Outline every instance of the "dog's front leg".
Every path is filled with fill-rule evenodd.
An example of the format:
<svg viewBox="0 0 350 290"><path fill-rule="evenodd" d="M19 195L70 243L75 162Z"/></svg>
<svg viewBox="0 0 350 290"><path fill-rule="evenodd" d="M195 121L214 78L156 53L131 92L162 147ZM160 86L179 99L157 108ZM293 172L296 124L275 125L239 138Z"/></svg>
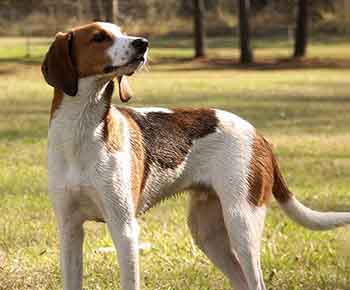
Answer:
<svg viewBox="0 0 350 290"><path fill-rule="evenodd" d="M138 226L134 211L132 204L130 192L125 192L123 187L119 188L118 192L107 192L105 198L106 221L112 237L112 239L117 251L117 255L120 268L121 286L121 290L140 290L139 260L138 243Z"/></svg>
<svg viewBox="0 0 350 290"><path fill-rule="evenodd" d="M64 290L82 290L82 250L84 235L83 224L80 219L74 219L74 213L70 219L64 220L64 216L59 222L60 246L60 252L61 270L63 277Z"/></svg>
<svg viewBox="0 0 350 290"><path fill-rule="evenodd" d="M140 290L139 260L138 245L138 233L137 222L133 217L121 224L120 221L112 220L107 222L109 229L111 233L114 244L117 250L117 255L120 268L121 286L121 290Z"/></svg>

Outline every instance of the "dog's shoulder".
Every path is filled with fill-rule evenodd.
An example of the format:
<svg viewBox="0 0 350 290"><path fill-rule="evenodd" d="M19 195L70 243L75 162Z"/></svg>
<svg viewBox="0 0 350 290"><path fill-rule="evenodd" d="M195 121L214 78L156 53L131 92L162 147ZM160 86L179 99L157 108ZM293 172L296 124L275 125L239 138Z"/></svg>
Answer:
<svg viewBox="0 0 350 290"><path fill-rule="evenodd" d="M154 108L140 109L124 107L118 107L118 109L128 121L129 125L132 147L136 155L140 155L140 149L144 158L144 183L153 166L159 167L163 169L176 169L182 164L191 150L195 140L216 132L219 122L214 109L172 109Z"/></svg>
<svg viewBox="0 0 350 290"><path fill-rule="evenodd" d="M173 144L175 143L179 145L184 142L188 145L191 145L194 139L202 138L211 133L215 132L218 126L219 122L214 109L175 109L153 108L137 108L119 107L118 110L128 119L136 123L140 130L146 142L151 144L158 142L169 144Z"/></svg>

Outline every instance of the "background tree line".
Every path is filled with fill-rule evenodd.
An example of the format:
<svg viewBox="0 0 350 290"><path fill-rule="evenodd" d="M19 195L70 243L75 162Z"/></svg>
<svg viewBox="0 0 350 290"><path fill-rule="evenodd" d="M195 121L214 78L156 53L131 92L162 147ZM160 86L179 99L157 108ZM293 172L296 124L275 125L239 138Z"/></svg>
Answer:
<svg viewBox="0 0 350 290"><path fill-rule="evenodd" d="M97 20L119 23L127 28L128 32L152 35L153 34L193 35L194 41L195 57L206 57L206 35L224 35L237 33L239 40L241 54L240 59L242 63L250 63L255 59L251 43L254 35L261 34L271 35L276 33L293 34L294 38L294 57L299 58L305 56L307 47L308 33L311 23L314 29L332 33L347 31L350 8L350 1L344 0L218 0L170 0L164 1L158 0L28 0L1 0L0 5L0 35L12 34L19 35L51 35L55 32L86 21Z"/></svg>

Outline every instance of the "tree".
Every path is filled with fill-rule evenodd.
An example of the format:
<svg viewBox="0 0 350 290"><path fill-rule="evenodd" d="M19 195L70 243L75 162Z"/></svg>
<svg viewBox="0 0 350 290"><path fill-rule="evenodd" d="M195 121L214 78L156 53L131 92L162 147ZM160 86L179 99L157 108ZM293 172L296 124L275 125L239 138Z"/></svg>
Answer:
<svg viewBox="0 0 350 290"><path fill-rule="evenodd" d="M196 58L203 57L206 55L205 48L206 48L205 41L205 34L204 15L204 11L205 9L203 0L193 0L193 5L194 5L193 9L194 13L194 38L195 52L195 56Z"/></svg>
<svg viewBox="0 0 350 290"><path fill-rule="evenodd" d="M308 38L308 0L298 0L298 8L296 24L295 42L294 51L294 58L298 58L303 57L306 55L307 44Z"/></svg>
<svg viewBox="0 0 350 290"><path fill-rule="evenodd" d="M105 5L105 9L106 21L109 22L113 23L117 23L117 18L119 15L119 5L118 0L106 0L104 1Z"/></svg>
<svg viewBox="0 0 350 290"><path fill-rule="evenodd" d="M250 0L239 0L239 23L240 45L240 62L243 64L248 64L253 62L253 53L251 48L250 39L251 38L250 33L250 25L249 21L250 15Z"/></svg>
<svg viewBox="0 0 350 290"><path fill-rule="evenodd" d="M90 7L94 22L95 21L102 21L104 19L101 7L101 3L100 0L90 0Z"/></svg>

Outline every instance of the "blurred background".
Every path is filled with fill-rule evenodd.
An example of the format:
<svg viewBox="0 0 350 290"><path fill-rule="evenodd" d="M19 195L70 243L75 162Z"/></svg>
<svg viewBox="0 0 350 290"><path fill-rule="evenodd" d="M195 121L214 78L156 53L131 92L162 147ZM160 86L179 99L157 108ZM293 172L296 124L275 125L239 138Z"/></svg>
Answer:
<svg viewBox="0 0 350 290"><path fill-rule="evenodd" d="M131 106L192 107L216 107L232 112L248 120L272 143L290 188L308 206L322 210L350 210L350 0L77 0L0 0L0 290L61 290L56 222L47 194L46 156L48 122L53 90L42 78L40 68L41 62L57 31L66 31L77 25L99 20L117 23L127 34L144 36L150 39L149 62L145 69L129 78L135 97L127 104ZM350 290L350 233L347 227L328 232L310 232L289 221L273 201L268 215L262 246L262 266L267 289L292 290ZM227 280L208 260L193 243L186 225L187 195L180 195L156 207L139 219L142 241L150 244L150 248L141 251L142 289L156 290L231 290ZM104 225L87 222L84 261L84 290L103 290L118 289L119 273L111 239ZM115 95L114 102L119 105L119 99Z"/></svg>
<svg viewBox="0 0 350 290"><path fill-rule="evenodd" d="M206 47L225 45L237 49L237 43L233 39L241 36L242 41L241 45L243 62L251 62L253 55L254 40L269 37L274 40L287 41L295 48L291 55L300 56L305 55L308 38L328 37L330 42L337 36L348 36L350 31L350 2L346 0L299 0L247 0L243 1L221 0L150 0L146 1L138 0L32 0L26 1L18 0L1 0L0 5L0 35L26 37L26 55L31 56L31 38L42 36L53 36L56 32L66 30L73 26L95 20L114 22L123 27L126 32L151 37L194 38L195 56L201 56L206 55ZM230 36L223 42L206 41L206 37L213 38ZM180 47L183 43L179 42L176 47Z"/></svg>

